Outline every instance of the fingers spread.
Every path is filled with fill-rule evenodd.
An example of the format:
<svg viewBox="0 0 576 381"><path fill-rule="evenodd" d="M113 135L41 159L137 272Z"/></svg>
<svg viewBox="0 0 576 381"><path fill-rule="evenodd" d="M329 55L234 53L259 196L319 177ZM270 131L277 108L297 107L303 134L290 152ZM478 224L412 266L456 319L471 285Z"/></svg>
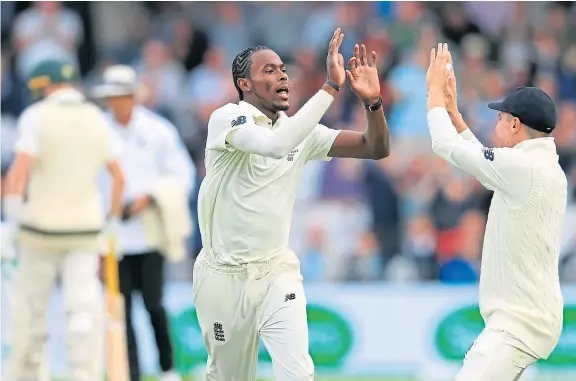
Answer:
<svg viewBox="0 0 576 381"><path fill-rule="evenodd" d="M349 68L352 73L355 73L357 68L357 58L355 57L351 57L349 61Z"/></svg>
<svg viewBox="0 0 576 381"><path fill-rule="evenodd" d="M361 46L361 56L360 54L361 60L360 59L361 65L366 65L368 64L367 60L367 56L366 47L363 43Z"/></svg>
<svg viewBox="0 0 576 381"><path fill-rule="evenodd" d="M357 63L358 65L360 62L360 57L359 46L357 43L354 47L354 57L358 60Z"/></svg>
<svg viewBox="0 0 576 381"><path fill-rule="evenodd" d="M354 77L351 72L350 70L346 70L346 74L348 79L350 82L354 82Z"/></svg>
<svg viewBox="0 0 576 381"><path fill-rule="evenodd" d="M375 51L372 51L372 64L371 66L377 67L377 55Z"/></svg>

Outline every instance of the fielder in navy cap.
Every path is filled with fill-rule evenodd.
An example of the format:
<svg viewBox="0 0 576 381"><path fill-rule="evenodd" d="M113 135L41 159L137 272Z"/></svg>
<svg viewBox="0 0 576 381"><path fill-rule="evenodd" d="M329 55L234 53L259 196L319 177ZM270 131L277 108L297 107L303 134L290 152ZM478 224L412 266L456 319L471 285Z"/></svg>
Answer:
<svg viewBox="0 0 576 381"><path fill-rule="evenodd" d="M556 346L562 333L563 303L558 271L560 238L567 201L567 178L559 164L555 141L551 134L556 126L556 115L553 100L541 90L533 87L518 87L501 102L488 104L490 108L499 111L495 132L496 148L485 147L468 127L458 109L456 86L451 56L446 44L439 44L437 53L433 49L427 76L428 102L428 123L434 152L447 162L477 178L482 185L494 192L488 215L483 244L479 296L480 311L485 323L485 328L467 353L456 381L518 381L526 369L541 359L547 359Z"/></svg>
<svg viewBox="0 0 576 381"><path fill-rule="evenodd" d="M488 107L506 114L506 118L512 125L520 123L534 131L542 133L542 134L535 134L528 130L524 132L533 137L544 136L543 134L549 134L554 130L556 123L556 113L553 100L543 91L534 87L518 87L501 102L488 103Z"/></svg>

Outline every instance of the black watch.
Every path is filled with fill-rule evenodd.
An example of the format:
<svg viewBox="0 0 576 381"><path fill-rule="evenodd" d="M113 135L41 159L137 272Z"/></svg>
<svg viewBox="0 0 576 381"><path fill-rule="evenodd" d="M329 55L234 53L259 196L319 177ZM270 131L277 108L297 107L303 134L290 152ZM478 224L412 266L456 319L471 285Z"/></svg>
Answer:
<svg viewBox="0 0 576 381"><path fill-rule="evenodd" d="M340 91L340 86L338 86L335 82L331 80L327 80L326 83L327 84L333 88L338 92Z"/></svg>
<svg viewBox="0 0 576 381"><path fill-rule="evenodd" d="M380 95L378 99L374 104L370 105L368 105L363 103L365 109L371 112L373 112L377 110L382 107L382 98Z"/></svg>

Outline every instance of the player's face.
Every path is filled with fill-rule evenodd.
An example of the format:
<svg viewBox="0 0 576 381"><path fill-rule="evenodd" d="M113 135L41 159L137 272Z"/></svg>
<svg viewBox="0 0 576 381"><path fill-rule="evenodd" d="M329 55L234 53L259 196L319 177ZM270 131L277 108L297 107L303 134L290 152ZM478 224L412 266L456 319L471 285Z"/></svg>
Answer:
<svg viewBox="0 0 576 381"><path fill-rule="evenodd" d="M251 57L251 75L252 89L254 96L258 98L266 108L276 111L284 111L289 109L289 80L284 63L276 53L271 50L262 50L253 53Z"/></svg>
<svg viewBox="0 0 576 381"><path fill-rule="evenodd" d="M516 137L515 119L512 115L503 112L499 112L498 119L499 119L495 129L495 146L500 147L513 147L516 143L517 138Z"/></svg>

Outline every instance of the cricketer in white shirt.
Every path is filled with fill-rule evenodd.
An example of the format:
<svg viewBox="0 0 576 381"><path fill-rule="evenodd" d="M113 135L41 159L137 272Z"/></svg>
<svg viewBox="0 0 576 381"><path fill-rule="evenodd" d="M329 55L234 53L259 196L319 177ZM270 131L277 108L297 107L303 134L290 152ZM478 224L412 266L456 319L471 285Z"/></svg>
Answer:
<svg viewBox="0 0 576 381"><path fill-rule="evenodd" d="M243 381L255 379L259 340L260 336L271 356L276 380L312 380L314 372L312 360L309 355L305 297L298 257L287 245L296 189L304 165L311 160L328 160L332 157L382 158L388 155L389 133L381 106L379 83L375 67L367 63L365 46L360 64L360 49L357 45L355 52L358 63L349 77L353 91L367 104L377 104L366 112L368 125L364 133L332 130L318 123L345 79L343 64L338 62L338 51L343 35L337 30L331 44L328 60L329 81L291 118L281 111L288 108L288 79L281 58L270 49L261 47L247 49L236 57L233 64L233 75L242 101L238 104L227 104L214 112L209 120L206 153L206 176L200 188L198 210L203 247L194 267L194 294L198 317L208 352L207 380ZM245 89L247 79L253 88Z"/></svg>
<svg viewBox="0 0 576 381"><path fill-rule="evenodd" d="M438 57L432 57L429 73L428 123L434 152L453 165L473 175L488 189L494 191L488 217L483 246L479 295L480 308L486 327L467 354L462 369L457 377L457 381L517 381L526 368L541 358L546 359L556 346L562 330L563 314L563 301L559 278L559 246L567 200L567 179L559 164L554 138L547 136L554 128L556 119L553 101L537 88L518 88L501 103L489 104L490 108L501 111L496 133L504 148L485 148L468 128L457 111L455 82L451 70L446 70L446 63L452 63L446 46L439 46ZM441 86L444 75L451 75L448 85Z"/></svg>
<svg viewBox="0 0 576 381"><path fill-rule="evenodd" d="M102 289L99 278L99 235L104 225L105 218L98 186L98 178L101 171L107 167L114 184L111 197L115 200L108 216L117 217L121 209L122 175L117 160L120 149L110 134L103 112L95 105L87 102L83 94L68 84L58 83L43 99L27 108L19 119L19 138L16 144L16 158L7 179L8 198L28 196L19 213L12 212L15 222L9 216L7 224L18 223L20 230L18 245L19 265L15 275L11 300L11 326L10 380L37 379L46 343L46 313L57 279L61 279L65 302L67 341L70 378L78 380L96 380L101 378L103 345ZM66 66L51 62L46 67L65 70Z"/></svg>

